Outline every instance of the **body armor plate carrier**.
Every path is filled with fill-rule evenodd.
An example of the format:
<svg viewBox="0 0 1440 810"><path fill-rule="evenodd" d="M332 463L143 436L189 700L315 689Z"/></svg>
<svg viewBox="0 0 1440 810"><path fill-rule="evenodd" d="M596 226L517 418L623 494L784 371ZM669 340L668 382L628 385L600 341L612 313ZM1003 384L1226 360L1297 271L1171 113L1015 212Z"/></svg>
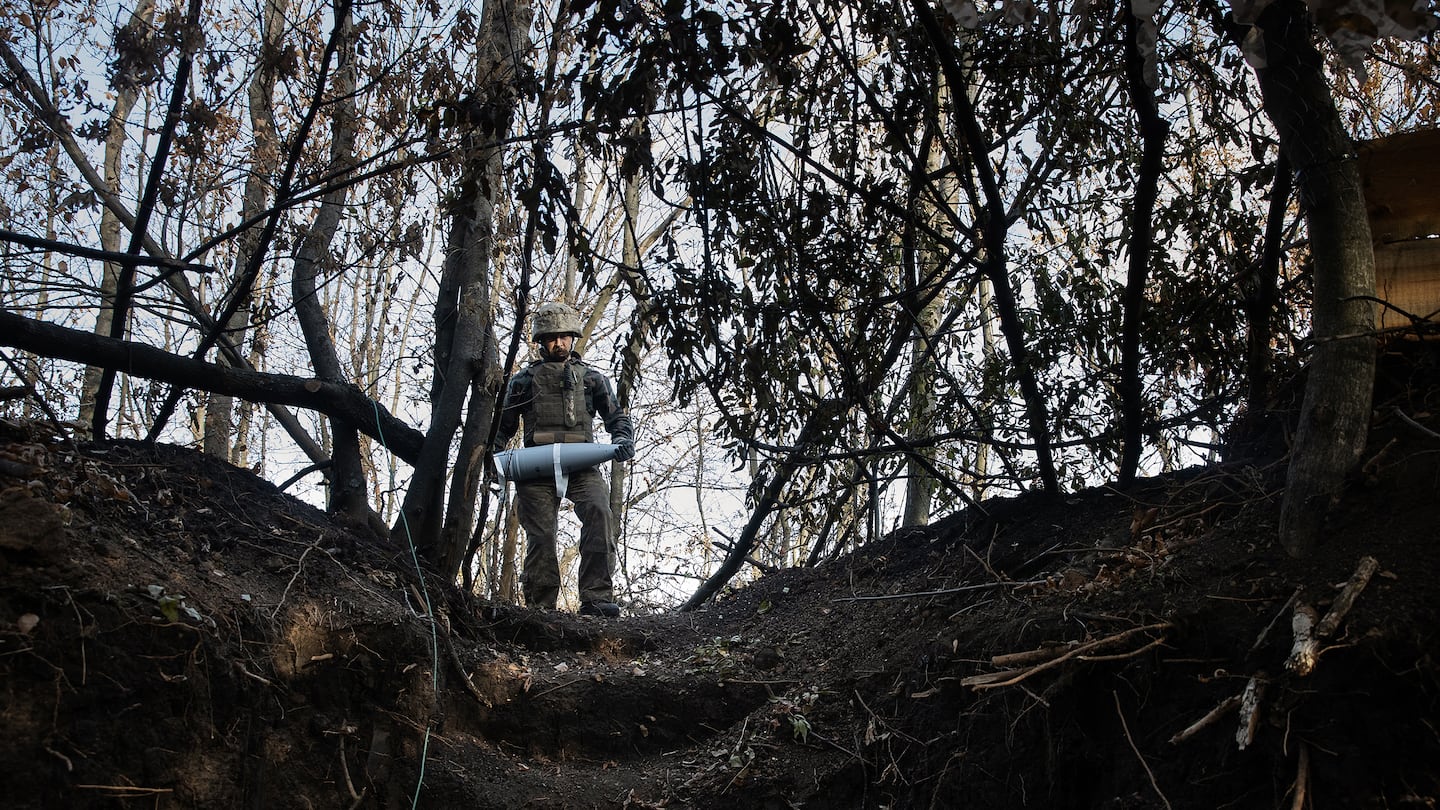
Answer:
<svg viewBox="0 0 1440 810"><path fill-rule="evenodd" d="M536 445L570 442L594 442L593 417L587 410L583 380L584 368L581 364L568 362L545 362L533 367L534 404L528 415L533 425L533 440Z"/></svg>

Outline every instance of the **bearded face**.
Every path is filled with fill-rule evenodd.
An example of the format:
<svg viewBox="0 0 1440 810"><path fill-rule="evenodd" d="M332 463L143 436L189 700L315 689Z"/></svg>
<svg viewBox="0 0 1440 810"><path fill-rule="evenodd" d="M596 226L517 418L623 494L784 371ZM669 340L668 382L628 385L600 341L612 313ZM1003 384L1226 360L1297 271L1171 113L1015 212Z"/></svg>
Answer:
<svg viewBox="0 0 1440 810"><path fill-rule="evenodd" d="M574 336L567 334L541 335L540 343L544 359L551 361L563 361L569 357L574 345Z"/></svg>

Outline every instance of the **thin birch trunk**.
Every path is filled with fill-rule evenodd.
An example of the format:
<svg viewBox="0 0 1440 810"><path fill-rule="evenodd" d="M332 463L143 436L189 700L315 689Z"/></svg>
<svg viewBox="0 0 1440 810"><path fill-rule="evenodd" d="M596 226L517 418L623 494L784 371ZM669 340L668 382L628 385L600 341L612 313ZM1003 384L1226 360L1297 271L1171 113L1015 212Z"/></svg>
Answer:
<svg viewBox="0 0 1440 810"><path fill-rule="evenodd" d="M122 83L115 90L115 103L108 118L102 169L104 186L113 194L119 195L128 118L138 98L138 92L133 84ZM104 336L110 335L121 265L105 261L102 272L101 300L94 329L95 333ZM94 366L86 366L77 418L87 436L95 417L95 401L104 369ZM122 224L110 208L101 208L100 245L102 250L117 253L122 252ZM153 20L155 8L154 0L140 0L126 25L133 30L150 26Z"/></svg>

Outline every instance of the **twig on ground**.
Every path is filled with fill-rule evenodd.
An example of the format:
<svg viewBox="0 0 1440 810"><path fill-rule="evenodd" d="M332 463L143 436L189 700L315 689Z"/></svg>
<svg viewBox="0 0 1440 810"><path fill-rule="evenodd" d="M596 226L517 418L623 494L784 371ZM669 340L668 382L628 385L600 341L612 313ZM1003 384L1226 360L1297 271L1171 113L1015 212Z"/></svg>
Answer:
<svg viewBox="0 0 1440 810"><path fill-rule="evenodd" d="M1025 684L1020 684L1019 689L1025 693L1031 700L1047 709L1051 709L1051 704L1042 695L1038 694L1032 690Z"/></svg>
<svg viewBox="0 0 1440 810"><path fill-rule="evenodd" d="M1232 695L1224 700L1197 721L1170 738L1169 743L1178 744L1191 738L1205 728L1213 724L1226 714L1233 711L1241 705L1241 698L1237 695Z"/></svg>
<svg viewBox="0 0 1440 810"><path fill-rule="evenodd" d="M831 747L840 752L852 757L863 765L868 768L874 767L872 763L860 754L847 748L836 741L811 729L807 736L812 737Z"/></svg>
<svg viewBox="0 0 1440 810"><path fill-rule="evenodd" d="M1076 646L1056 657L1023 670L1009 670L968 677L961 680L962 685L978 689L995 688L1014 685L1034 675L1096 650L1123 642L1136 635L1150 631L1161 631L1170 629L1173 625L1167 622L1162 622L1128 629L1119 633ZM1160 639L1152 639L1141 651L1164 640Z"/></svg>
<svg viewBox="0 0 1440 810"><path fill-rule="evenodd" d="M1240 750L1247 748L1253 741L1258 728L1260 707L1263 696L1265 685L1263 678L1264 673L1258 673L1249 679L1240 699L1240 726L1237 731L1236 738L1237 745Z"/></svg>
<svg viewBox="0 0 1440 810"><path fill-rule="evenodd" d="M1324 617L1320 618L1314 608L1302 603L1296 606L1292 622L1294 645L1285 665L1287 669L1302 677L1312 673L1320 655L1320 643L1334 635L1377 570L1379 565L1375 558L1367 555L1361 558L1354 572Z"/></svg>
<svg viewBox="0 0 1440 810"><path fill-rule="evenodd" d="M1112 690L1112 696L1114 700L1118 716L1127 741L1145 771L1154 790L1166 808L1171 808L1171 804L1159 786L1154 774L1148 763L1136 745L1128 727L1128 723L1122 709L1117 693Z"/></svg>
<svg viewBox="0 0 1440 810"><path fill-rule="evenodd" d="M1156 521L1140 530L1135 539L1148 535L1153 536L1160 532L1182 524L1188 521L1200 518L1217 509L1228 504L1222 501L1209 504L1201 508L1166 517L1165 521Z"/></svg>
<svg viewBox="0 0 1440 810"><path fill-rule="evenodd" d="M1376 558L1367 555L1360 559L1355 570L1333 605L1316 627L1317 634L1323 639L1332 636L1378 569L1379 564Z"/></svg>
<svg viewBox="0 0 1440 810"><path fill-rule="evenodd" d="M1260 633L1250 649L1251 654L1255 653L1261 646L1268 635L1275 625L1289 608L1297 601L1304 588L1301 588L1296 590L1286 602L1281 607L1271 621Z"/></svg>
<svg viewBox="0 0 1440 810"><path fill-rule="evenodd" d="M877 723L885 728L886 732L906 740L914 744L923 746L926 744L910 735L906 734L890 725L886 720L878 715L866 702L858 690L852 690L852 693L857 701L865 710L869 715L872 722Z"/></svg>
<svg viewBox="0 0 1440 810"><path fill-rule="evenodd" d="M832 598L831 602L845 602L878 601L938 596L981 590L1009 587L1032 587L1046 584L1047 580L1035 580L1022 582L991 582L938 590L880 595L841 597Z"/></svg>
<svg viewBox="0 0 1440 810"><path fill-rule="evenodd" d="M748 728L749 717L746 717L743 723L735 746L731 752L731 762L738 758L742 760L741 753L745 745ZM745 762L735 773L725 787L721 789L720 794L724 795L739 779L749 771L751 762Z"/></svg>
<svg viewBox="0 0 1440 810"><path fill-rule="evenodd" d="M264 677L252 672L245 666L243 662L237 660L233 662L234 667L243 675L259 682L267 686L274 687L274 683Z"/></svg>
<svg viewBox="0 0 1440 810"><path fill-rule="evenodd" d="M1092 656L1086 655L1079 656L1078 660L1092 663L1125 660L1137 657L1152 649L1163 645L1166 640L1165 636L1151 640L1139 648L1122 653Z"/></svg>
<svg viewBox="0 0 1440 810"><path fill-rule="evenodd" d="M407 593L409 597L414 599L416 607L412 608L412 613L418 618L427 618L430 609L425 598L413 582L408 584L407 589Z"/></svg>
<svg viewBox="0 0 1440 810"><path fill-rule="evenodd" d="M998 572L996 572L988 559L983 558L967 543L962 546L967 553L973 558L989 573L991 577L998 581L1003 579ZM995 536L997 538L999 531L998 524L992 533L991 539L987 546L987 555L993 549Z"/></svg>
<svg viewBox="0 0 1440 810"><path fill-rule="evenodd" d="M562 689L587 680L585 677L578 677L533 694L528 696L532 701L543 696Z"/></svg>
<svg viewBox="0 0 1440 810"><path fill-rule="evenodd" d="M1292 618L1292 631L1294 640L1291 651L1285 663L1286 669L1300 676L1305 676L1312 672L1318 660L1320 639L1315 631L1315 627L1319 620L1318 612L1305 602L1296 605Z"/></svg>
<svg viewBox="0 0 1440 810"><path fill-rule="evenodd" d="M73 772L74 768L72 760L65 755L53 749L48 744L42 746L45 751L61 760L64 764L67 772Z"/></svg>
<svg viewBox="0 0 1440 810"><path fill-rule="evenodd" d="M73 787L79 789L104 791L114 794L114 798L122 798L174 793L172 788L154 788L124 785L77 784Z"/></svg>

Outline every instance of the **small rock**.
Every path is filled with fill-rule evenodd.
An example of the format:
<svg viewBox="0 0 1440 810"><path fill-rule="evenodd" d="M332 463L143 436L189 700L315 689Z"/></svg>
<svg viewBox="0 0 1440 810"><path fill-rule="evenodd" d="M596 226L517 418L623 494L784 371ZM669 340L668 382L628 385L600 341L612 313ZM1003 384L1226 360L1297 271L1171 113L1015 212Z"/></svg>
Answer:
<svg viewBox="0 0 1440 810"><path fill-rule="evenodd" d="M755 650L752 659L754 664L758 669L765 670L770 670L780 665L783 661L783 657L779 651L774 648L766 647Z"/></svg>

